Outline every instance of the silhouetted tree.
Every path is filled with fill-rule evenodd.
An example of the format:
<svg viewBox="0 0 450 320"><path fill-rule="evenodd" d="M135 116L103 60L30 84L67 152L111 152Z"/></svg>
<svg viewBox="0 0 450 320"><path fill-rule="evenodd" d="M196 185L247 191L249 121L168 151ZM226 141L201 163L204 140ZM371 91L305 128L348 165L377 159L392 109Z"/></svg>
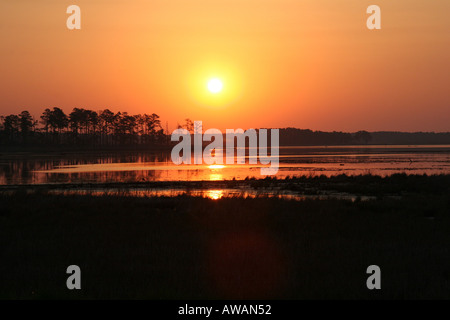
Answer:
<svg viewBox="0 0 450 320"><path fill-rule="evenodd" d="M45 109L45 110L41 116L41 122L44 126L46 132L48 132L50 128L53 133L57 132L59 133L63 132L63 130L67 128L68 124L68 119L66 115L63 111L63 110L57 107L54 107L53 110L47 109L49 108Z"/></svg>
<svg viewBox="0 0 450 320"><path fill-rule="evenodd" d="M34 125L34 120L33 118L28 111L22 111L20 115L19 116L19 121L20 129L23 134L27 134L33 129Z"/></svg>
<svg viewBox="0 0 450 320"><path fill-rule="evenodd" d="M27 143L29 133L32 131L36 123L33 118L28 111L22 111L20 115L19 116L19 123L20 129L22 136L23 142Z"/></svg>
<svg viewBox="0 0 450 320"><path fill-rule="evenodd" d="M99 120L100 128L101 132L105 134L112 132L114 123L115 121L115 114L108 109L104 109L106 110L101 111L99 116Z"/></svg>
<svg viewBox="0 0 450 320"><path fill-rule="evenodd" d="M63 111L62 109L55 107L52 112L53 122L56 129L60 133L65 129L67 128L69 121L68 117L67 116Z"/></svg>
<svg viewBox="0 0 450 320"><path fill-rule="evenodd" d="M4 119L3 124L5 133L9 135L13 135L19 132L20 126L20 120L19 116L15 115L11 115L4 117Z"/></svg>
<svg viewBox="0 0 450 320"><path fill-rule="evenodd" d="M72 131L75 135L78 135L79 131L82 131L83 127L85 127L88 122L88 114L87 114L85 109L81 108L74 108L70 114L69 115L69 124Z"/></svg>
<svg viewBox="0 0 450 320"><path fill-rule="evenodd" d="M74 108L68 117L61 108L54 107L53 109L46 108L40 117L40 121L35 121L32 116L28 111L24 111L18 115L0 116L0 144L4 141L11 143L24 142L30 138L34 141L42 144L67 143L79 143L95 145L99 143L104 144L120 143L127 144L163 142L167 140L160 137L164 137L160 119L157 114L130 115L126 112L119 112L115 114L108 109L97 112L92 110L81 108ZM41 123L41 127L36 128L37 123ZM70 128L72 135L66 132ZM21 135L23 139L18 139Z"/></svg>
<svg viewBox="0 0 450 320"><path fill-rule="evenodd" d="M160 117L156 114L154 113L150 115L144 114L144 122L146 127L147 133L148 134L155 134L157 131L162 129L161 124Z"/></svg>
<svg viewBox="0 0 450 320"><path fill-rule="evenodd" d="M50 109L48 108L46 108L40 117L41 119L41 124L43 124L45 132L48 133L51 126L51 117L52 119L51 113L52 113Z"/></svg>
<svg viewBox="0 0 450 320"><path fill-rule="evenodd" d="M192 132L194 129L194 123L191 119L187 118L186 120L185 118L185 124L181 127L184 128L190 132Z"/></svg>
<svg viewBox="0 0 450 320"><path fill-rule="evenodd" d="M92 133L95 135L97 131L99 124L99 118L97 112L91 110L87 110L87 133Z"/></svg>

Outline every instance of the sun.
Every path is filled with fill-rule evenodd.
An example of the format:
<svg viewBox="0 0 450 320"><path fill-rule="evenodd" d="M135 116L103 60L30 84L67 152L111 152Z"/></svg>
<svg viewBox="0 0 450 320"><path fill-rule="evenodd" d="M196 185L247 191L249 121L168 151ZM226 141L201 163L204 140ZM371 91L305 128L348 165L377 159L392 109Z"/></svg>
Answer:
<svg viewBox="0 0 450 320"><path fill-rule="evenodd" d="M221 92L223 88L223 84L221 80L217 78L213 78L208 81L207 86L208 89L211 93L216 94Z"/></svg>

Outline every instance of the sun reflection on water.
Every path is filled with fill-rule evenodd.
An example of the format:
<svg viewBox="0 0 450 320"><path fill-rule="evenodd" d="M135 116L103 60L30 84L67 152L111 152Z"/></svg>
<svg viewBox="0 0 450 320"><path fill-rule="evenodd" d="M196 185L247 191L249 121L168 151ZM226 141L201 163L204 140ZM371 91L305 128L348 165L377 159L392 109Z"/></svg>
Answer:
<svg viewBox="0 0 450 320"><path fill-rule="evenodd" d="M221 199L224 195L224 194L223 190L209 190L205 193L205 197L210 199L215 200Z"/></svg>
<svg viewBox="0 0 450 320"><path fill-rule="evenodd" d="M225 168L225 165L221 165L216 164L212 165L209 165L208 168L213 172L209 174L209 180L212 181L219 181L223 180L223 176L220 172L221 169Z"/></svg>
<svg viewBox="0 0 450 320"><path fill-rule="evenodd" d="M214 164L216 165L209 165L208 168L210 169L214 169L212 170L217 169L221 169L225 168L225 165L220 165Z"/></svg>
<svg viewBox="0 0 450 320"><path fill-rule="evenodd" d="M223 179L223 175L221 174L210 174L209 176L209 180L212 181L222 181Z"/></svg>

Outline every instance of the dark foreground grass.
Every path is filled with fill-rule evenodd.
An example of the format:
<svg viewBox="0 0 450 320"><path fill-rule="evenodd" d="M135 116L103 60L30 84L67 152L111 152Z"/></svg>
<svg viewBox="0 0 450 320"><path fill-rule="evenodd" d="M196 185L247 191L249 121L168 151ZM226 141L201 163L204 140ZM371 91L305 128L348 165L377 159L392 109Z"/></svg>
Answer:
<svg viewBox="0 0 450 320"><path fill-rule="evenodd" d="M385 198L373 201L351 202L340 200L289 201L276 199L228 199L214 200L188 197L156 198L30 195L0 195L0 299L48 299L53 298L76 299L218 299L222 298L305 299L313 298L356 299L386 298L391 299L412 299L450 298L450 202L447 195L407 196L399 200ZM80 266L82 273L82 290L69 291L66 287L66 268L73 264ZM382 273L382 290L371 291L366 288L367 268L371 264L380 265Z"/></svg>
<svg viewBox="0 0 450 320"><path fill-rule="evenodd" d="M310 176L289 176L282 178L267 176L261 179L247 177L243 180L199 181L133 181L62 183L18 185L0 185L0 193L12 191L25 193L29 192L45 194L53 190L64 191L75 190L119 190L126 193L130 190L144 190L160 189L184 191L196 190L229 189L250 190L257 191L262 195L269 193L290 192L301 195L318 195L334 193L345 193L360 196L374 196L380 198L387 196L399 196L420 194L450 196L450 174L430 175L409 175L404 172L383 177L369 174L355 176L343 174L328 177L324 175Z"/></svg>

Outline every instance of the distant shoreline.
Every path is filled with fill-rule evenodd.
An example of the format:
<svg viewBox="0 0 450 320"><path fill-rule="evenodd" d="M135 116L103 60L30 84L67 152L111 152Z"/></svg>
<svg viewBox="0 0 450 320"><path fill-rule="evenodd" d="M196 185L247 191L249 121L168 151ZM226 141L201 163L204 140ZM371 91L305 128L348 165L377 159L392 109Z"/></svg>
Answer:
<svg viewBox="0 0 450 320"><path fill-rule="evenodd" d="M2 146L0 149L0 157L9 154L32 153L47 153L51 154L56 153L81 153L85 154L106 153L137 152L167 152L172 150L172 144L160 144L158 145L131 145L109 146L87 145L60 145L46 146L38 145L16 146ZM450 143L434 143L400 144L392 143L390 144L338 144L298 145L280 145L280 148L299 148L312 149L316 147L319 148L347 148L351 147L360 148L382 148L384 147L389 148L397 146L400 148L405 147L437 147L450 148Z"/></svg>

